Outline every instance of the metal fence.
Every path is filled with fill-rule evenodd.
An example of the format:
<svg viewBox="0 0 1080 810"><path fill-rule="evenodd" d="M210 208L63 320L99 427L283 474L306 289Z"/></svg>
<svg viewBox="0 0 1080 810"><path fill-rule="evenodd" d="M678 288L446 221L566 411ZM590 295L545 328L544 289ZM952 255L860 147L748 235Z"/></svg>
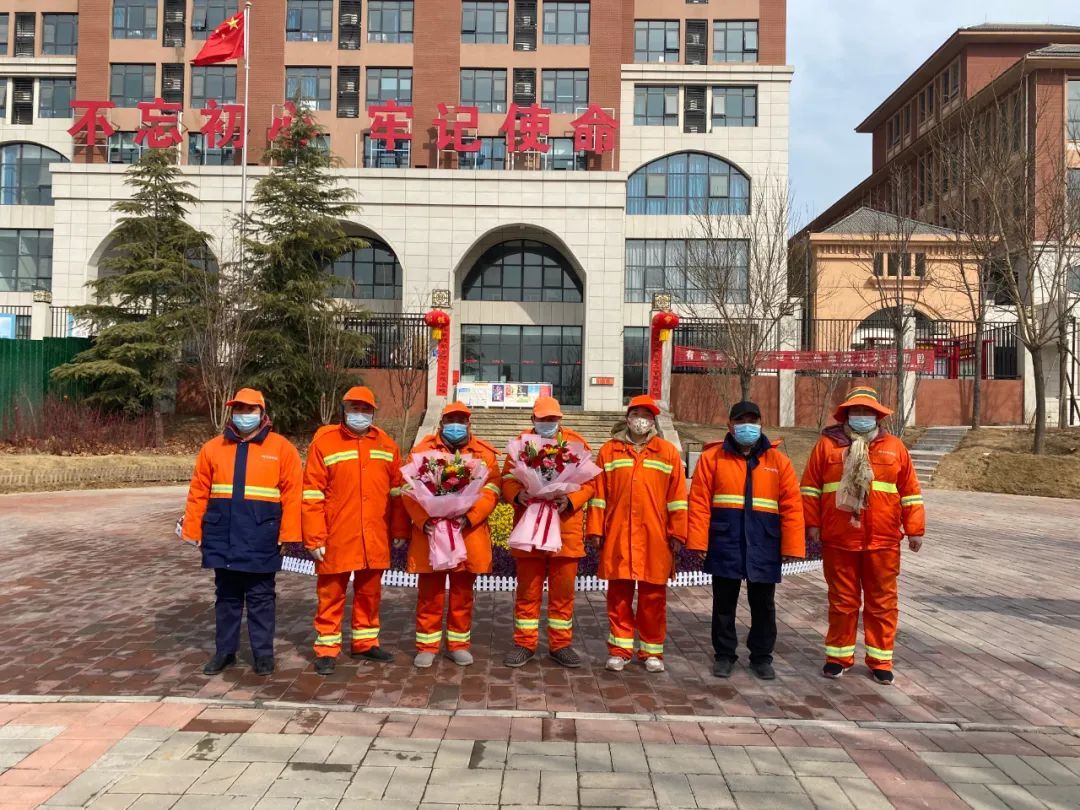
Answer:
<svg viewBox="0 0 1080 810"><path fill-rule="evenodd" d="M719 318L682 318L673 335L675 345L693 347L735 356L740 355L743 348L754 349L760 352L771 352L780 350L780 332L777 322L749 320L727 320ZM709 370L698 366L689 367L673 366L673 373L708 373ZM776 372L762 370L759 374L771 374ZM754 330L754 334L750 334L749 330Z"/></svg>
<svg viewBox="0 0 1080 810"><path fill-rule="evenodd" d="M31 317L32 307L28 305L0 305L0 314L7 314L15 316L15 339L24 340L28 340L31 335Z"/></svg>
<svg viewBox="0 0 1080 810"><path fill-rule="evenodd" d="M371 342L364 356L357 361L357 367L377 369L427 369L430 350L429 339L429 328L424 322L422 315L374 315L365 317L345 318L345 328L370 337Z"/></svg>

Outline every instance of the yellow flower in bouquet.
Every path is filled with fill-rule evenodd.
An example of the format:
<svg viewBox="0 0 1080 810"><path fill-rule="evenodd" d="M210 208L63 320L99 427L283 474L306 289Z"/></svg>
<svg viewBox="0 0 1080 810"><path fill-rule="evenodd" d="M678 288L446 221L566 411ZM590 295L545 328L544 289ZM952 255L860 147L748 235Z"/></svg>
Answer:
<svg viewBox="0 0 1080 810"><path fill-rule="evenodd" d="M513 529L514 515L513 507L506 503L501 503L495 507L488 519L489 528L493 545L502 548L508 548L508 539Z"/></svg>

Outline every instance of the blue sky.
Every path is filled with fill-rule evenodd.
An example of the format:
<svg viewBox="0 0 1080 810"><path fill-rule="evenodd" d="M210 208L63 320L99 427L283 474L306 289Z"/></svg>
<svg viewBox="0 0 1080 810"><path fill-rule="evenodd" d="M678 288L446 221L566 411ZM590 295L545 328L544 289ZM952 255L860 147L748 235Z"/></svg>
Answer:
<svg viewBox="0 0 1080 810"><path fill-rule="evenodd" d="M815 217L870 173L870 134L856 134L853 129L957 28L989 22L1047 22L1080 25L1080 2L1076 0L873 0L788 0L788 62L796 68L791 99L791 178L796 207Z"/></svg>

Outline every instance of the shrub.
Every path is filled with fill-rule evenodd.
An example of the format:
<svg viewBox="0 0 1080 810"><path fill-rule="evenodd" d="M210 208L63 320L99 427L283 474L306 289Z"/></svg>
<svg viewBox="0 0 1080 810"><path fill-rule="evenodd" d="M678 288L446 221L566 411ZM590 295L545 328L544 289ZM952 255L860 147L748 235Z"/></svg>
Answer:
<svg viewBox="0 0 1080 810"><path fill-rule="evenodd" d="M16 403L8 413L0 430L3 440L18 449L54 454L107 453L126 453L156 447L153 419L150 415L130 416L120 413L110 413L99 407L62 398L47 397L38 410L26 403Z"/></svg>

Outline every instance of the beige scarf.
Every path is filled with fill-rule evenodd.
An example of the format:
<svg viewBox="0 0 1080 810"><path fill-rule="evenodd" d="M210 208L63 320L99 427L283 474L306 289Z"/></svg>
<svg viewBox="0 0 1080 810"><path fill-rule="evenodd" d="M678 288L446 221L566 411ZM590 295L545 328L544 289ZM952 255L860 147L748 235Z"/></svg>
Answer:
<svg viewBox="0 0 1080 810"><path fill-rule="evenodd" d="M865 509L874 476L873 468L869 458L869 444L877 435L878 427L865 434L856 433L846 424L843 429L851 442L844 464L842 478L836 496L837 509L851 513L851 524L857 527L861 526L861 513Z"/></svg>

